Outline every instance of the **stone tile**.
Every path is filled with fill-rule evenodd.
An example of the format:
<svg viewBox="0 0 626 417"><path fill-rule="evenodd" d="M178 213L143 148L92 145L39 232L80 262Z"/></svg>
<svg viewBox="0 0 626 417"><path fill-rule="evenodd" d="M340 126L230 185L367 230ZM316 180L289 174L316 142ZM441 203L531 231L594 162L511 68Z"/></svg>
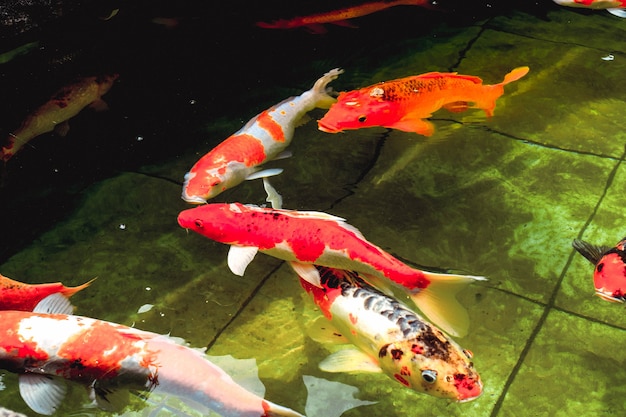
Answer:
<svg viewBox="0 0 626 417"><path fill-rule="evenodd" d="M551 311L531 348L500 409L499 416L513 416L545 415L560 416L585 415L622 415L626 409L623 399L626 394L626 387L623 382L626 378L626 372L622 366L623 360L622 350L618 348L626 336L626 332L602 324L575 317L559 311Z"/></svg>
<svg viewBox="0 0 626 417"><path fill-rule="evenodd" d="M439 268L486 276L490 279L487 285L545 302L570 254L571 239L583 226L601 195L605 180L615 161L540 147L481 130L464 127L454 127L449 134L441 129L446 138L425 140L415 135L393 132L386 140L380 156L375 165L358 187L358 193L344 200L333 209L331 213L344 217L363 232L367 239L411 263L432 268ZM358 141L358 137L346 134L346 140ZM579 176L580 172L594 172L594 176Z"/></svg>

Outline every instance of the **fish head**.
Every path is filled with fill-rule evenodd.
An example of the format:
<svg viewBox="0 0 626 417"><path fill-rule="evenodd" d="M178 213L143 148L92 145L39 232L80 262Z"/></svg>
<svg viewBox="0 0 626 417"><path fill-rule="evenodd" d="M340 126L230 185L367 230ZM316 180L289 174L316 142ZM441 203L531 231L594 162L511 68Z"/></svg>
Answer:
<svg viewBox="0 0 626 417"><path fill-rule="evenodd" d="M385 100L383 87L377 85L365 89L354 91L341 93L338 97L337 102L333 104L323 118L318 121L318 126L320 130L329 133L336 133L346 130L356 129L379 126L387 126L398 120L400 116L396 110L395 103Z"/></svg>
<svg viewBox="0 0 626 417"><path fill-rule="evenodd" d="M221 193L222 189L220 186L222 179L217 176L206 177L202 178L198 176L196 172L191 171L186 173L184 177L183 189L181 197L184 201L194 204L202 204L206 203L208 199L212 198Z"/></svg>
<svg viewBox="0 0 626 417"><path fill-rule="evenodd" d="M462 349L454 342L446 337L440 330L427 324L423 331L417 337L391 343L384 346L379 351L379 364L384 371L406 387L416 391L437 397L446 398L459 402L466 402L477 398L482 392L482 383L479 375L474 368L471 352Z"/></svg>
<svg viewBox="0 0 626 417"><path fill-rule="evenodd" d="M624 251L626 242L623 240L615 247L606 252L597 263L594 270L594 284L597 295L608 301L617 302L626 302L626 251Z"/></svg>
<svg viewBox="0 0 626 417"><path fill-rule="evenodd" d="M573 0L552 0L557 4L564 6L573 7L595 9L603 9L618 8L623 4L620 0L593 0L589 1Z"/></svg>
<svg viewBox="0 0 626 417"><path fill-rule="evenodd" d="M181 211L178 216L178 222L181 227L191 230L208 238L222 243L231 244L237 243L247 232L244 212L249 211L247 206L237 203L213 203L204 205Z"/></svg>
<svg viewBox="0 0 626 417"><path fill-rule="evenodd" d="M197 163L190 171L185 174L181 198L187 202L194 204L203 204L220 194L228 189L232 188L244 181L254 170L237 161L214 161L207 163L201 158Z"/></svg>
<svg viewBox="0 0 626 417"><path fill-rule="evenodd" d="M98 85L99 94L102 95L106 94L110 89L118 78L119 74L114 73L112 74L108 74L97 77L96 81Z"/></svg>

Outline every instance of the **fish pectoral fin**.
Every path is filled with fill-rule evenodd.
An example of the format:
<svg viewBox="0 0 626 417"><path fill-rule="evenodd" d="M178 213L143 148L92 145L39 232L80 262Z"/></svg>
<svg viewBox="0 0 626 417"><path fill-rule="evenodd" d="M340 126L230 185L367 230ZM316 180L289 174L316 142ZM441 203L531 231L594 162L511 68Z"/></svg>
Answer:
<svg viewBox="0 0 626 417"><path fill-rule="evenodd" d="M19 388L21 396L27 405L34 411L40 414L51 415L56 412L60 404L65 397L67 391L67 387L65 383L62 379L44 375L31 373L29 374L23 374L19 375Z"/></svg>
<svg viewBox="0 0 626 417"><path fill-rule="evenodd" d="M467 312L464 307L460 304L456 298L456 294L470 283L476 281L486 280L485 277L424 272L425 277L430 281L428 287L411 296L412 299L418 308L436 325L449 334L453 336L463 337L468 333L469 325L469 317Z"/></svg>
<svg viewBox="0 0 626 417"><path fill-rule="evenodd" d="M88 107L96 111L105 111L109 109L108 105L105 101L101 99L98 99L90 103Z"/></svg>
<svg viewBox="0 0 626 417"><path fill-rule="evenodd" d="M62 137L64 137L68 134L70 129L69 122L66 120L54 126L54 130L56 134Z"/></svg>
<svg viewBox="0 0 626 417"><path fill-rule="evenodd" d="M363 372L380 373L382 370L379 365L374 359L357 349L353 349L351 348L338 351L325 358L319 365L319 369L326 372L331 372L335 373L340 372Z"/></svg>
<svg viewBox="0 0 626 417"><path fill-rule="evenodd" d="M228 254L227 259L227 263L231 271L235 274L239 276L243 276L246 268L253 259L258 251L258 247L248 246L239 246L231 245Z"/></svg>
<svg viewBox="0 0 626 417"><path fill-rule="evenodd" d="M621 8L610 8L605 10L608 10L606 11L613 15L622 18L626 18L626 10Z"/></svg>
<svg viewBox="0 0 626 417"><path fill-rule="evenodd" d="M128 390L124 389L110 388L101 382L97 381L92 386L91 397L92 399L98 407L106 411L112 412L119 411L129 404L130 394Z"/></svg>
<svg viewBox="0 0 626 417"><path fill-rule="evenodd" d="M249 175L244 179L248 180L251 180L273 176L281 174L284 170L280 168L274 168L272 169L267 169L259 171L257 171Z"/></svg>
<svg viewBox="0 0 626 417"><path fill-rule="evenodd" d="M314 286L320 288L322 287L321 282L321 278L317 269L313 264L302 263L293 261L288 263L294 270L298 276Z"/></svg>
<svg viewBox="0 0 626 417"><path fill-rule="evenodd" d="M74 309L67 297L59 293L54 293L44 298L34 307L33 312L37 313L52 314L72 314Z"/></svg>
<svg viewBox="0 0 626 417"><path fill-rule="evenodd" d="M610 248L606 246L597 246L584 241L579 239L573 239L572 245L579 253L593 264L596 265L602 257Z"/></svg>
<svg viewBox="0 0 626 417"><path fill-rule="evenodd" d="M463 112L469 109L470 107L469 103L465 101L456 101L458 102L447 103L442 106L445 109L450 112L457 113Z"/></svg>
<svg viewBox="0 0 626 417"><path fill-rule="evenodd" d="M320 316L315 320L307 330L307 333L311 339L319 343L325 344L329 343L336 344L346 344L350 341L334 326L331 323L326 317Z"/></svg>
<svg viewBox="0 0 626 417"><path fill-rule="evenodd" d="M385 127L391 128L408 132L413 132L425 136L432 136L435 130L434 126L431 122L422 119L416 116L417 117L406 117L397 122Z"/></svg>

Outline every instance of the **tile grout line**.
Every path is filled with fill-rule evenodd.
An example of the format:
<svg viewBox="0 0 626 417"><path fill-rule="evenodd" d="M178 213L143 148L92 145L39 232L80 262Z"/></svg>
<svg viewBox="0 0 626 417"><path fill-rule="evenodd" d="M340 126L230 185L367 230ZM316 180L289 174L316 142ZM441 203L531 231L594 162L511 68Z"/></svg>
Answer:
<svg viewBox="0 0 626 417"><path fill-rule="evenodd" d="M505 383L504 388L498 398L490 414L490 417L496 417L502 407L504 400L522 365L544 324L550 311L557 308L555 306L555 301L566 273L569 268L576 253L575 249L572 249L565 265L560 275L541 316L532 331L517 361ZM624 151L607 178L606 184L603 192L590 215L579 232L577 238L581 237L597 213L599 208L606 196L619 168L626 157L626 145Z"/></svg>

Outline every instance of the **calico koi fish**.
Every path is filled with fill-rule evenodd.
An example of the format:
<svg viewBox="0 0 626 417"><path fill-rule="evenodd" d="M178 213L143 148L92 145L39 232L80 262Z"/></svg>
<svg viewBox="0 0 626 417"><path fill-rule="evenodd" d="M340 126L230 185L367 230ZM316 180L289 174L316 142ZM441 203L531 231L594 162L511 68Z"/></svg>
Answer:
<svg viewBox="0 0 626 417"><path fill-rule="evenodd" d="M306 27L311 33L320 34L327 32L322 24L330 23L342 26L352 26L347 20L357 18L384 10L399 5L431 7L431 0L389 0L387 1L375 1L337 10L289 19L280 19L270 23L260 22L255 23L259 27L269 29L291 29L299 27Z"/></svg>
<svg viewBox="0 0 626 417"><path fill-rule="evenodd" d="M328 94L327 87L328 83L337 78L343 71L339 69L333 69L317 80L313 87L299 96L289 98L252 118L247 124L198 160L184 178L182 199L190 203L200 204L224 191L237 185L245 180L265 177L280 174L281 169L259 171L259 166L270 160L278 158L291 142L295 128L305 115L316 107L327 108L336 100Z"/></svg>
<svg viewBox="0 0 626 417"><path fill-rule="evenodd" d="M0 159L6 162L12 157L27 143L39 135L56 130L63 136L68 130L67 121L89 106L97 109L107 108L101 97L108 92L117 78L118 74L110 75L86 77L78 80L74 83L66 86L55 93L50 100L38 108L26 118L18 129L9 134L0 150Z"/></svg>
<svg viewBox="0 0 626 417"><path fill-rule="evenodd" d="M529 72L529 67L519 67L507 74L502 82L494 85L484 85L479 77L454 73L444 73L434 72L383 82L357 90L340 93L336 102L318 123L319 129L329 133L337 133L345 130L379 126L430 136L434 133L434 126L427 119L436 111L442 107L455 112L463 111L471 107L483 109L488 117L492 117L496 104L496 100L504 93L504 86L525 76Z"/></svg>
<svg viewBox="0 0 626 417"><path fill-rule="evenodd" d="M321 279L321 288L312 285L301 277L300 283L311 296L326 318L323 323L316 323L321 328L326 328L331 340L350 343L358 348L341 350L332 354L320 364L320 369L329 372L383 372L391 378L414 391L463 402L475 399L482 393L482 384L471 360L471 352L464 350L435 327L399 301L382 293L369 285L354 272L317 266Z"/></svg>
<svg viewBox="0 0 626 417"><path fill-rule="evenodd" d="M598 10L603 9L614 15L622 18L626 17L626 0L552 0L557 4L570 7L591 9Z"/></svg>
<svg viewBox="0 0 626 417"><path fill-rule="evenodd" d="M39 302L49 295L57 293L69 298L74 294L90 285L94 281L92 280L76 287L67 287L60 283L28 284L16 281L0 274L0 310L9 310L32 311Z"/></svg>
<svg viewBox="0 0 626 417"><path fill-rule="evenodd" d="M572 244L575 249L595 266L593 278L596 295L608 301L626 303L626 238L624 238L613 247L603 246L596 246L581 240L575 239Z"/></svg>
<svg viewBox="0 0 626 417"><path fill-rule="evenodd" d="M200 351L176 343L169 337L109 322L69 314L72 308L67 300L57 293L43 300L37 307L35 312L0 311L0 367L19 374L20 393L25 402L37 413L51 415L57 410L66 393L65 379L84 384L92 390L92 395L101 407L108 409L117 389L134 389L160 394L170 394L191 402L203 412L213 410L225 417L262 417L277 416L304 417L300 413L267 401L240 386L220 368L205 358ZM52 314L38 311L52 311Z"/></svg>
<svg viewBox="0 0 626 417"><path fill-rule="evenodd" d="M354 227L346 223L344 219L321 212L307 212L291 210L263 208L235 203L213 203L182 211L177 218L181 227L192 230L208 238L231 246L228 255L228 265L232 272L241 276L258 251L289 262L301 277L316 286L321 286L318 270L312 264L361 272L371 283L375 282L380 286L396 284L409 293L416 304L428 317L452 335L466 334L469 323L467 314L454 295L467 284L484 277L432 273L412 268L370 242Z"/></svg>

